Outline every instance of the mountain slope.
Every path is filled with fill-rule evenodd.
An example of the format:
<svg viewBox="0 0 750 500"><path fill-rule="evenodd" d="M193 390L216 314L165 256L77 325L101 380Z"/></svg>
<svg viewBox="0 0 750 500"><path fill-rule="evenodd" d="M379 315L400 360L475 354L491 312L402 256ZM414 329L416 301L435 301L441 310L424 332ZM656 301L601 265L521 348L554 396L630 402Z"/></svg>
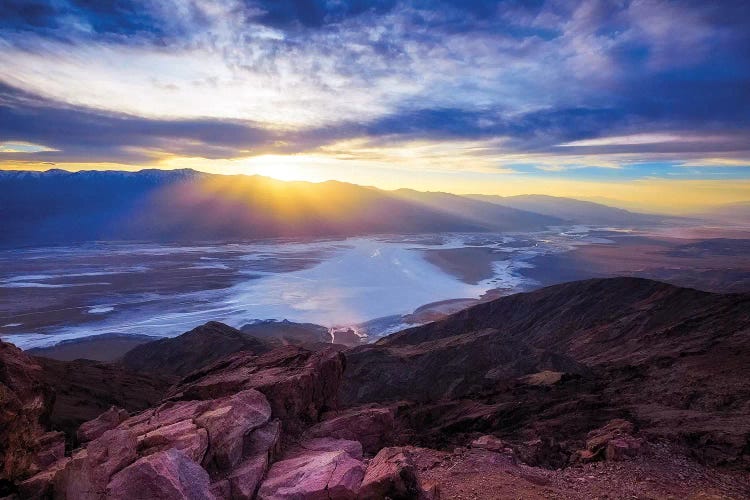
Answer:
<svg viewBox="0 0 750 500"><path fill-rule="evenodd" d="M714 463L746 463L750 430L750 294L712 294L637 278L612 278L562 284L481 304L430 324L406 330L369 345L349 350L342 399L349 404L406 400L419 402L406 413L427 444L444 446L471 432L496 432L515 440L537 435L555 435L560 443L575 443L584 433L614 417L636 421L643 433L693 447L700 443L701 448L692 450L702 459Z"/></svg>
<svg viewBox="0 0 750 500"><path fill-rule="evenodd" d="M430 201L439 194L404 196L373 188L332 181L320 183L286 182L258 176L222 176L187 170L146 170L137 172L99 171L71 172L52 170L44 173L11 171L0 172L0 245L15 246L43 243L65 243L101 239L167 241L233 240L258 238L343 236L385 233L421 233L455 231L537 230L561 222L557 218L513 210L479 201L452 197L453 202L461 202L462 210L455 213L443 209L440 202Z"/></svg>
<svg viewBox="0 0 750 500"><path fill-rule="evenodd" d="M655 224L664 219L662 216L637 213L601 204L569 198L543 195L521 195L504 197L491 195L467 195L468 198L496 204L516 209L560 218L572 223L583 224L622 226Z"/></svg>

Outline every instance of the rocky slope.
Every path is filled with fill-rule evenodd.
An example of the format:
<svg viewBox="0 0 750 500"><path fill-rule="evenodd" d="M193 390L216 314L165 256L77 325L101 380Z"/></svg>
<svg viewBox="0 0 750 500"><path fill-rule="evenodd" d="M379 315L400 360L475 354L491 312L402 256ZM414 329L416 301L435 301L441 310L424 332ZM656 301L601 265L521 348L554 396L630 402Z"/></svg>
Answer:
<svg viewBox="0 0 750 500"><path fill-rule="evenodd" d="M444 320L395 334L373 345L356 348L347 353L348 368L341 395L346 404L403 400L418 401L403 411L426 444L439 445L456 442L472 431L494 432L517 442L553 435L557 441L537 459L553 466L569 464L574 448L581 445L586 432L612 418L621 416L637 422L641 432L655 438L665 438L689 447L702 461L750 465L750 381L750 297L746 294L712 294L632 277L570 283L506 297L462 311Z"/></svg>
<svg viewBox="0 0 750 500"><path fill-rule="evenodd" d="M63 439L47 419L53 405L47 360L36 361L9 345L0 343L1 447L3 451L2 492L16 498L114 499L259 499L614 498L746 498L750 493L750 412L748 392L750 312L747 295L708 294L644 280L614 279L573 283L504 298L475 307L435 323L396 334L370 346L353 348L284 346L261 352L244 349L222 355L179 379L146 409L112 407L77 428L74 449L65 450ZM211 323L184 336L188 344L209 353L220 350L231 328ZM159 357L162 369L175 374L183 361L169 355Z"/></svg>

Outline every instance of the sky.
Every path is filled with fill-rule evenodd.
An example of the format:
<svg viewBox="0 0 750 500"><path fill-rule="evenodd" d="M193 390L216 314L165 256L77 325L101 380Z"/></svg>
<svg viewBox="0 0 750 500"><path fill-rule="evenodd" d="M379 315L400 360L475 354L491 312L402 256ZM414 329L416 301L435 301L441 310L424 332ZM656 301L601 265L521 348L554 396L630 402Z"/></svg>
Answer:
<svg viewBox="0 0 750 500"><path fill-rule="evenodd" d="M0 4L0 170L190 168L219 173L243 173L312 181L334 179L389 189L404 187L461 193L512 194L537 193L584 198L632 208L676 213L702 210L716 204L750 200L750 3L745 1L545 0L514 1L428 0L3 0Z"/></svg>

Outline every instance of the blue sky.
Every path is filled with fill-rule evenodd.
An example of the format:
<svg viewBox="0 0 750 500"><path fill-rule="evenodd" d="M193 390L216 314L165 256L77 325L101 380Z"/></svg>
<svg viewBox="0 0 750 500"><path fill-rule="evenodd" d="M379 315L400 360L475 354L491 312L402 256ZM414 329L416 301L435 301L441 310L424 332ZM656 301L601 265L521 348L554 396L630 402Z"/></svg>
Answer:
<svg viewBox="0 0 750 500"><path fill-rule="evenodd" d="M215 172L254 173L313 180L332 178L387 187L405 186L458 191L575 193L575 183L590 183L580 196L588 196L605 183L712 181L719 202L723 182L728 201L738 201L750 186L750 5L741 1L500 1L168 0L150 1L6 0L0 4L0 168L171 168L187 166Z"/></svg>

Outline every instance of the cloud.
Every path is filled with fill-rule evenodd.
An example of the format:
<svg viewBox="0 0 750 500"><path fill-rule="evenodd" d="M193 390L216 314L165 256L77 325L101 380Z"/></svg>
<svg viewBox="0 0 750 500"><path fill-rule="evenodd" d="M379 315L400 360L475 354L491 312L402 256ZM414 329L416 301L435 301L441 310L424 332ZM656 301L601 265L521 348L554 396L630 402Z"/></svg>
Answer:
<svg viewBox="0 0 750 500"><path fill-rule="evenodd" d="M294 154L394 157L398 147L447 168L464 169L462 144L483 144L478 170L507 168L513 157L538 161L539 170L562 173L584 167L624 167L647 160L691 163L698 158L728 159L749 157L750 83L750 14L742 2L596 1L561 2L381 0L128 0L121 2L92 2L81 0L8 0L0 8L0 141L39 143L57 151L39 151L25 155L43 161L136 164L168 158L238 159L259 155ZM458 148L452 152L436 146L439 142ZM360 140L359 149L342 150Z"/></svg>

